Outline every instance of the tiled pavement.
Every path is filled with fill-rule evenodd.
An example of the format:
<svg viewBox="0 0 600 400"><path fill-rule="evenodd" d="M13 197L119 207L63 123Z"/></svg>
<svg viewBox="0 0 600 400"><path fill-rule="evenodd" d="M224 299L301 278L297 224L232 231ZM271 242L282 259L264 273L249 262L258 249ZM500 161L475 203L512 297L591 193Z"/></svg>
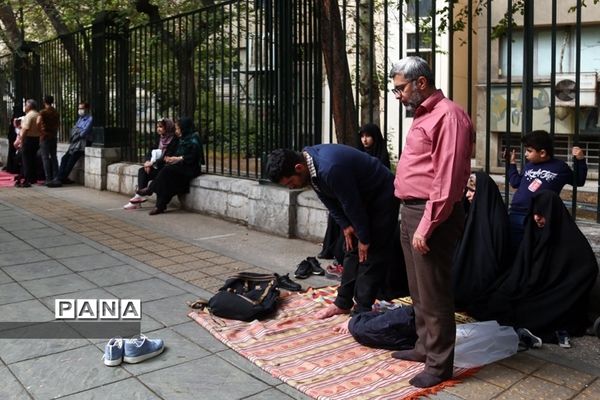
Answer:
<svg viewBox="0 0 600 400"><path fill-rule="evenodd" d="M56 189L36 187L29 189L0 188L0 321L47 321L53 319L54 298L59 297L94 298L141 298L143 305L142 331L151 337L162 337L168 347L160 357L139 364L108 368L101 361L104 341L83 339L0 339L0 399L277 399L306 398L303 394L265 373L215 339L198 325L188 319L185 301L208 296L234 271L246 270L288 273L300 259L317 252L317 246L302 241L277 238L248 230L235 224L181 211L150 218L145 212L124 212L118 206L125 201L123 196L76 187ZM569 351L546 345L543 350L523 353L484 368L460 385L448 388L429 398L441 400L470 399L600 399L600 340L587 337L575 340L575 347ZM326 279L313 277L307 283L315 286L328 283Z"/></svg>

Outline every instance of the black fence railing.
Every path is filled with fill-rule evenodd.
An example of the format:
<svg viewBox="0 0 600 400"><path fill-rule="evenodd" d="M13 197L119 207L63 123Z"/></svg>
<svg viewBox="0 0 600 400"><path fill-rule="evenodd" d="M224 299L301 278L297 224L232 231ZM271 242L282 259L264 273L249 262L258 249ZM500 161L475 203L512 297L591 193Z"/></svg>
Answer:
<svg viewBox="0 0 600 400"><path fill-rule="evenodd" d="M50 93L54 97L56 109L61 113L59 133L59 140L64 142L68 141L71 128L77 119L77 107L79 102L91 102L91 70L89 61L91 57L91 27L37 45L36 51L39 55L40 65L40 72L39 76L41 92L34 99Z"/></svg>
<svg viewBox="0 0 600 400"><path fill-rule="evenodd" d="M33 52L38 59L39 74L29 74L38 84L38 90L18 90L14 87L19 80L11 57L6 57L0 65L4 77L3 118L8 122L15 106L15 99L40 98L45 94L53 94L61 118L60 140L65 142L76 119L77 102L91 102L97 144L121 147L123 161L140 162L156 138L155 122L162 117L192 116L205 143L206 158L205 172L257 179L261 177L262 163L270 150L283 146L300 148L321 141L321 88L322 74L317 3L308 0L280 1L230 1L132 28L127 28L127 21L110 12L101 13L90 28L35 45Z"/></svg>
<svg viewBox="0 0 600 400"><path fill-rule="evenodd" d="M19 77L17 70L33 71L38 56L42 92L54 94L63 119L60 138L64 140L75 117L75 103L87 98L93 104L103 104L102 126L124 128L117 142L126 161L140 161L155 136L155 121L160 117L192 116L206 145L205 172L258 179L267 153L275 147L301 148L313 143L341 141L352 144L358 126L371 121L380 124L394 156L400 153L411 118L389 91L388 73L391 62L407 55L418 55L428 60L436 72L436 85L468 111L478 129L474 166L495 174L506 174L505 163L500 155L504 147L515 148L522 154L520 137L532 129L545 129L555 137L558 156L570 163L569 148L578 144L587 150L591 179L599 178L600 126L598 119L598 38L600 34L600 3L578 0L570 3L553 0L526 1L434 0L286 0L228 0L217 5L132 28L108 24L102 32L106 41L99 53L93 27L41 44L28 54L27 62L9 57L0 59L3 128L25 92L35 89L35 83ZM575 188L572 195L573 214L577 209L578 195Z"/></svg>

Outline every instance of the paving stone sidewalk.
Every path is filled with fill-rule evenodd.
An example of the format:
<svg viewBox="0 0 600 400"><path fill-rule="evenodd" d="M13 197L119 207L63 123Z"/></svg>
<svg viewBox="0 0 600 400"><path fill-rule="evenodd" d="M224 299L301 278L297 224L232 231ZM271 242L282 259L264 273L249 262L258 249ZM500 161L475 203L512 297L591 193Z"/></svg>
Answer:
<svg viewBox="0 0 600 400"><path fill-rule="evenodd" d="M150 337L164 338L167 348L162 355L139 364L108 368L101 362L105 340L75 339L0 339L0 399L291 399L306 399L303 394L267 374L228 348L187 317L186 300L209 297L231 273L241 270L287 273L302 259L317 252L319 247L311 243L276 237L248 230L242 226L179 210L155 217L148 216L146 212L125 212L119 206L127 200L123 196L74 186L53 190L41 187L26 189L0 188L0 321L49 321L54 319L54 298L141 298L143 306L142 331ZM550 344L539 351L526 352L482 369L465 382L429 397L433 399L600 399L600 340L586 337L574 341L574 348L566 351ZM332 282L320 277L311 277L304 285L321 286Z"/></svg>

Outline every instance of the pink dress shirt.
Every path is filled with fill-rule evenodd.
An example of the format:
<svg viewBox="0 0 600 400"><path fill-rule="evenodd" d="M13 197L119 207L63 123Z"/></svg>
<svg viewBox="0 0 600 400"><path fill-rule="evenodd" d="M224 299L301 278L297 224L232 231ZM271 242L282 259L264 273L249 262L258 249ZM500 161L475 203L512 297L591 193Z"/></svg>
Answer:
<svg viewBox="0 0 600 400"><path fill-rule="evenodd" d="M413 122L407 136L405 145L397 166L395 181L395 196L403 200L414 199L423 199L427 200L423 217L416 231L427 239L431 236L436 227L449 217L455 203L461 200L470 172L470 159L474 137L474 131L469 116L456 104L444 96L441 90L435 90L415 111Z"/></svg>

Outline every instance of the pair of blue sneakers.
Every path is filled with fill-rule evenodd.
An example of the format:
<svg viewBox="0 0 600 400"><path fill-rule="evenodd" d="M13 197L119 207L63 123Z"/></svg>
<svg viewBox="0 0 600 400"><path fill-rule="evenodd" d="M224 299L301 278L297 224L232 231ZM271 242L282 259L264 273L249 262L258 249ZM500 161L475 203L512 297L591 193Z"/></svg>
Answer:
<svg viewBox="0 0 600 400"><path fill-rule="evenodd" d="M143 335L139 335L129 339L115 338L111 338L105 347L104 357L103 355L104 364L108 366L119 366L122 362L131 363L137 363L156 356L162 353L164 349L164 343L162 339L150 339Z"/></svg>

